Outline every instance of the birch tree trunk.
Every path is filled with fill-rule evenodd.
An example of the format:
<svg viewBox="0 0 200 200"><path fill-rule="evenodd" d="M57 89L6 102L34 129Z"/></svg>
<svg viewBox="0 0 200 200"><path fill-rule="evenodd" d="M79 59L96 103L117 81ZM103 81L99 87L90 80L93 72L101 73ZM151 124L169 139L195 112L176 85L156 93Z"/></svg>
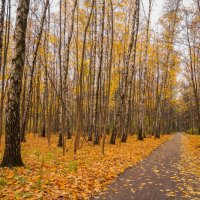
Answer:
<svg viewBox="0 0 200 200"><path fill-rule="evenodd" d="M14 42L15 40L14 49L14 56L12 60L12 69L10 79L10 87L8 93L8 97L6 111L6 128L5 149L1 166L6 167L11 167L22 166L24 165L21 156L20 133L20 97L22 89L22 82L24 66L25 56L25 51L26 47L25 42L26 37L27 21L29 12L29 8L30 0L20 0L18 4L17 14L16 21Z"/></svg>
<svg viewBox="0 0 200 200"><path fill-rule="evenodd" d="M146 33L145 44L144 64L142 79L142 91L140 103L140 114L139 125L138 136L138 140L143 140L144 135L145 135L144 131L145 117L145 107L146 85L146 79L148 71L148 65L147 61L148 57L149 39L149 34L150 22L152 7L152 0L149 0L149 11L147 21Z"/></svg>
<svg viewBox="0 0 200 200"><path fill-rule="evenodd" d="M3 42L4 30L4 26L5 10L5 4L6 6L5 0L3 0L1 1L1 5L0 20L0 72L2 67L2 63L3 47Z"/></svg>
<svg viewBox="0 0 200 200"><path fill-rule="evenodd" d="M25 130L27 122L29 111L31 101L32 93L33 77L35 69L37 58L38 53L38 49L40 45L40 43L42 36L43 31L43 27L45 20L46 16L46 12L49 5L49 0L47 0L45 4L44 10L41 23L40 30L39 35L38 33L36 48L34 54L33 62L31 67L31 71L30 75L31 77L29 85L27 97L26 102L26 106L24 115L22 124L21 133L21 142L25 142Z"/></svg>
<svg viewBox="0 0 200 200"><path fill-rule="evenodd" d="M5 40L4 50L4 54L3 58L0 59L0 63L1 67L0 68L0 72L2 69L2 84L1 93L0 110L0 145L1 143L1 138L3 133L3 129L4 113L4 101L6 92L5 87L5 80L6 70L8 53L8 49L10 41L10 32L11 22L10 24L11 16L11 1L9 0L8 3L7 8L7 12L8 18L6 22L5 28L4 42ZM2 55L2 52L3 50L0 51Z"/></svg>

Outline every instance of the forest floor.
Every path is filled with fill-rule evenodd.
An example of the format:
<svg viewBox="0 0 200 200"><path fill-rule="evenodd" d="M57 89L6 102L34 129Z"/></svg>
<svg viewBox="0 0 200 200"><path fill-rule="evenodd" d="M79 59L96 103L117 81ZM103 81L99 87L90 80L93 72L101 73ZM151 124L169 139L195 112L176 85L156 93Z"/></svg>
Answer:
<svg viewBox="0 0 200 200"><path fill-rule="evenodd" d="M119 200L117 199L127 200L131 199L138 200L166 200L171 199L182 200L195 200L200 199L200 136L196 136L181 134L163 136L159 141L152 138L147 138L143 141L137 141L136 137L129 137L127 143L123 144L117 141L117 145L111 145L107 144L105 148L105 157L101 153L101 147L84 142L78 153L77 160L73 160L73 140L67 140L67 146L68 150L65 157L62 156L62 148L57 148L57 143L58 137L54 135L52 138L51 147L48 147L47 139L39 137L34 138L31 133L27 138L27 143L22 143L22 155L25 167L11 169L5 168L0 168L0 199L6 200L13 199L45 199L52 200L72 199L76 200L81 199L88 199L93 195L92 199L108 199ZM0 159L2 159L3 149L5 147L0 147Z"/></svg>
<svg viewBox="0 0 200 200"><path fill-rule="evenodd" d="M143 141L137 141L136 137L129 137L126 144L117 141L117 145L112 145L106 144L105 149L105 155L101 155L101 146L95 146L90 143L84 142L82 146L78 151L77 160L73 160L73 140L67 140L67 146L68 150L63 158L62 153L62 148L57 148L58 136L53 135L51 139L51 147L49 147L46 138L34 137L32 133L27 136L27 142L22 144L22 157L25 164L25 167L11 169L5 168L4 169L0 168L0 199L4 200L25 199L46 199L50 200L65 199L87 199L92 195L98 194L103 191L106 191L108 185L115 181L119 174L123 173L126 169L135 165L148 156L157 148L172 137L169 135L160 137L162 139L147 138ZM4 146L0 146L0 160L2 160Z"/></svg>
<svg viewBox="0 0 200 200"><path fill-rule="evenodd" d="M123 174L118 177L117 181L110 185L108 190L103 194L97 197L93 197L92 199L103 199L110 200L108 199L119 200L127 200L131 199L138 200L166 200L170 199L183 200L199 200L200 198L200 136L193 136L189 135L177 134L169 141L162 145L148 157L134 167L127 170Z"/></svg>

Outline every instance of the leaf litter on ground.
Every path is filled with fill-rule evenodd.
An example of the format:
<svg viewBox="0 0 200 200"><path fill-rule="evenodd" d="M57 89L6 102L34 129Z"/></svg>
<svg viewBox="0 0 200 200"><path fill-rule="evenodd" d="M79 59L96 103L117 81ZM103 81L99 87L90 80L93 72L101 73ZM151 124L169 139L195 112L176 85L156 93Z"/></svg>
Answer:
<svg viewBox="0 0 200 200"><path fill-rule="evenodd" d="M57 148L57 136L52 136L51 148L49 147L46 138L34 137L31 133L27 137L27 142L22 144L22 155L25 167L11 169L7 168L0 169L0 199L12 200L15 199L66 199L88 199L91 195L95 195L105 191L110 183L116 180L117 176L128 168L139 162L145 157L146 157L154 150L163 143L172 137L168 135L164 136L159 140L155 140L154 138L147 138L143 141L137 141L136 137L129 137L127 143L121 143L118 141L116 145L106 144L105 149L106 149L104 157L101 153L101 146L94 146L88 143L84 143L83 147L78 150L78 160L73 160L73 144L72 140L67 140L67 151L66 156L62 157L62 148ZM2 158L3 152L3 148L1 145L0 150L0 158Z"/></svg>

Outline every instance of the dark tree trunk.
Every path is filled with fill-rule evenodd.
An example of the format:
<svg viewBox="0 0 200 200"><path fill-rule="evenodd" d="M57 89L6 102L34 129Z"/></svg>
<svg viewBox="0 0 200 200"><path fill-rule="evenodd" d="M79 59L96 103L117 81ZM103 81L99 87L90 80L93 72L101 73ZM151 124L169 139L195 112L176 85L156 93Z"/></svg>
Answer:
<svg viewBox="0 0 200 200"><path fill-rule="evenodd" d="M62 141L63 135L62 137L62 132L59 132L59 138L58 143L58 147L63 147L63 142Z"/></svg>
<svg viewBox="0 0 200 200"><path fill-rule="evenodd" d="M127 139L127 133L124 133L122 136L121 141L122 143L126 143Z"/></svg>
<svg viewBox="0 0 200 200"><path fill-rule="evenodd" d="M67 139L71 139L71 133L69 129L67 132Z"/></svg>
<svg viewBox="0 0 200 200"><path fill-rule="evenodd" d="M92 141L92 137L93 125L91 123L89 130L88 137L88 141Z"/></svg>
<svg viewBox="0 0 200 200"><path fill-rule="evenodd" d="M71 139L71 135L70 124L69 119L67 119L67 139Z"/></svg>
<svg viewBox="0 0 200 200"><path fill-rule="evenodd" d="M115 127L112 132L111 139L110 140L110 144L116 144L117 130Z"/></svg>
<svg viewBox="0 0 200 200"><path fill-rule="evenodd" d="M100 141L99 130L96 130L96 132L93 143L94 145L98 145Z"/></svg>
<svg viewBox="0 0 200 200"><path fill-rule="evenodd" d="M143 138L142 131L143 133L142 128L139 128L138 133L138 140L142 141L143 139Z"/></svg>
<svg viewBox="0 0 200 200"><path fill-rule="evenodd" d="M21 0L18 5L16 21L15 32L15 36L14 40L15 40L14 56L12 60L12 69L10 77L10 87L8 93L8 97L6 111L6 128L5 149L2 163L1 164L2 167L15 167L24 165L21 156L20 133L20 97L22 89L22 81L24 66L26 45L25 44L27 24L28 15L29 11L29 6L30 0Z"/></svg>
<svg viewBox="0 0 200 200"><path fill-rule="evenodd" d="M156 131L155 138L156 139L160 139L160 134L157 132Z"/></svg>
<svg viewBox="0 0 200 200"><path fill-rule="evenodd" d="M41 137L46 137L46 128L44 123L42 127L42 132Z"/></svg>
<svg viewBox="0 0 200 200"><path fill-rule="evenodd" d="M155 139L160 139L160 132L158 128L156 128L155 133Z"/></svg>

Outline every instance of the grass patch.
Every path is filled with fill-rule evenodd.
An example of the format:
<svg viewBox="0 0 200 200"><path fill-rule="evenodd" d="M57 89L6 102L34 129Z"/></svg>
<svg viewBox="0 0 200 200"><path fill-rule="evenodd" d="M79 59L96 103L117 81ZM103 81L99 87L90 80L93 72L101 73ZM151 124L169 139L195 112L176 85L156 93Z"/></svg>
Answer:
<svg viewBox="0 0 200 200"><path fill-rule="evenodd" d="M76 173L78 170L78 162L73 160L69 162L68 165L68 169L70 173Z"/></svg>
<svg viewBox="0 0 200 200"><path fill-rule="evenodd" d="M5 179L1 178L0 179L0 187L4 187L7 183Z"/></svg>

